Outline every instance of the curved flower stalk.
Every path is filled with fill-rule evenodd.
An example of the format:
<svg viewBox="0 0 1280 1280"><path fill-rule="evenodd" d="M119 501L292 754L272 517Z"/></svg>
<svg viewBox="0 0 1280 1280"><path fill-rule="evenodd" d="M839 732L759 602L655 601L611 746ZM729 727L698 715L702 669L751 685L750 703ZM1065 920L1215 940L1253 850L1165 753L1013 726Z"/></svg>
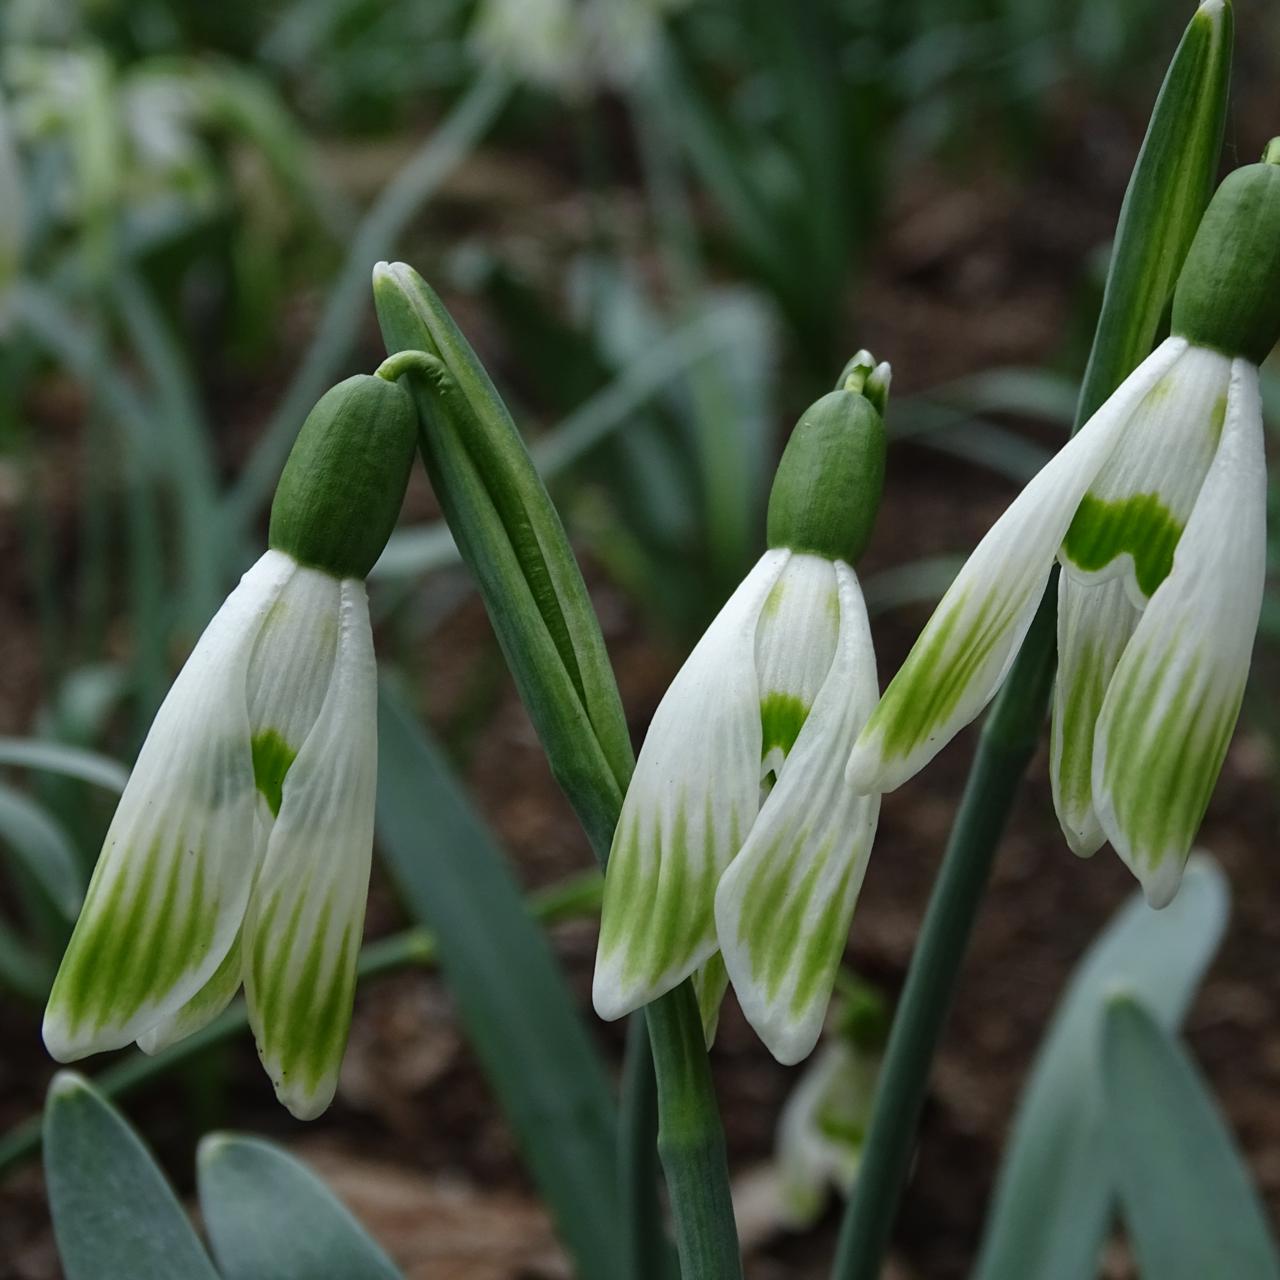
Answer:
<svg viewBox="0 0 1280 1280"><path fill-rule="evenodd" d="M987 534L960 572L863 730L849 760L849 782L868 791L890 791L918 771L984 707L1003 681L1025 635L1056 559L1060 564L1058 627L1059 671L1054 700L1051 765L1056 810L1071 848L1087 856L1108 839L1138 877L1152 906L1171 900L1224 759L1243 696L1264 581L1266 480L1257 367L1280 335L1280 166L1266 163L1239 170L1220 187L1197 233L1175 292L1172 332L1035 478Z"/></svg>
<svg viewBox="0 0 1280 1280"><path fill-rule="evenodd" d="M197 1030L218 1015L243 983L259 1054L281 1101L299 1118L313 1118L331 1102L347 1037L370 867L376 778L376 673L364 577L384 545L403 497L417 428L412 403L395 382L358 376L329 391L307 418L281 480L272 513L270 548L244 576L205 631L157 713L106 837L79 920L54 983L43 1024L49 1053L62 1062L136 1042L151 1053Z"/></svg>
<svg viewBox="0 0 1280 1280"><path fill-rule="evenodd" d="M883 478L883 411L889 369L862 354L839 389L816 403L800 421L785 452L770 499L769 548L708 629L673 682L654 717L627 792L608 864L594 991L596 1011L611 1020L650 1002L700 969L704 1019L712 1026L726 975L754 1027L778 1060L794 1063L809 1053L818 1037L871 848L879 799L855 794L843 783L844 760L877 694L874 653L862 593L852 564L867 542Z"/></svg>

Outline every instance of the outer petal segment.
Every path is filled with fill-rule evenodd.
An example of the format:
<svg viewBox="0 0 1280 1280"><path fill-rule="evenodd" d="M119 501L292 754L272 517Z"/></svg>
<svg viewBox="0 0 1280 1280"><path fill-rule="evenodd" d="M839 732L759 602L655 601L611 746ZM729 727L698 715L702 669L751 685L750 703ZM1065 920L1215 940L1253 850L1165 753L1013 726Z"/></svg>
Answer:
<svg viewBox="0 0 1280 1280"><path fill-rule="evenodd" d="M758 809L762 735L755 653L757 626L765 603L791 554L780 550L766 553L722 609L672 683L655 714L625 798L608 865L593 989L594 1007L604 1019L616 1019L673 988L717 950L713 906L717 881L745 838Z"/></svg>
<svg viewBox="0 0 1280 1280"><path fill-rule="evenodd" d="M332 681L318 717L283 783L282 801L246 920L244 980L250 1019L261 1058L282 1103L301 1120L320 1115L332 1099L348 1033L370 871L377 769L376 673L365 589L361 581L342 581L338 641Z"/></svg>
<svg viewBox="0 0 1280 1280"><path fill-rule="evenodd" d="M865 606L854 570L837 561L840 625L835 659L792 750L740 853L722 877L716 896L716 923L727 970L745 1014L779 1062L794 1063L805 1057L817 1042L868 860L879 811L879 795L856 794L844 781L844 765L855 737L876 701L875 658Z"/></svg>
<svg viewBox="0 0 1280 1280"><path fill-rule="evenodd" d="M945 595L863 730L849 760L849 781L861 791L891 791L918 771L964 726L980 712L1001 684L1034 616L1057 551L1082 498L1113 451L1131 413L1186 347L1186 340L1170 339L1137 368L1098 412L1031 481L976 548Z"/></svg>
<svg viewBox="0 0 1280 1280"><path fill-rule="evenodd" d="M1172 571L1153 596L1117 668L1103 706L1094 748L1093 787L1099 817L1108 838L1141 882L1150 904L1161 907L1171 900L1224 759L1243 695L1261 603L1265 572L1266 475L1257 369L1246 360L1233 361L1225 426L1217 452L1176 551Z"/></svg>
<svg viewBox="0 0 1280 1280"><path fill-rule="evenodd" d="M254 830L255 793L245 689L250 654L260 626L296 567L289 557L270 551L247 573L206 629L158 712L112 822L79 919L53 987L45 1017L44 1038L51 1054L61 1062L125 1045L186 1003L212 977L231 947L240 927L256 869Z"/></svg>
<svg viewBox="0 0 1280 1280"><path fill-rule="evenodd" d="M1110 679L1141 615L1129 599L1126 582L1118 577L1095 584L1080 582L1068 569L1060 575L1058 597L1058 670L1053 705L1050 772L1056 813L1070 848L1080 857L1092 855L1106 839L1093 807L1092 766L1095 731Z"/></svg>
<svg viewBox="0 0 1280 1280"><path fill-rule="evenodd" d="M1217 448L1226 410L1232 360L1217 352L1189 344L1132 412L1118 446L1084 496L1064 540L1061 558L1077 579L1099 581L1121 577L1132 603L1141 609L1171 569L1174 552Z"/></svg>

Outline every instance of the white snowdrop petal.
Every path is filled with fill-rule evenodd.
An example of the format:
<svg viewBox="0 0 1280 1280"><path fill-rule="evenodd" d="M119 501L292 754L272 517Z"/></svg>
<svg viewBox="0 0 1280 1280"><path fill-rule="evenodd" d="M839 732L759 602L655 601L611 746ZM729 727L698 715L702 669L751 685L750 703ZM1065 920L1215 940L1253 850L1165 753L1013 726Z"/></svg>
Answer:
<svg viewBox="0 0 1280 1280"><path fill-rule="evenodd" d="M761 768L762 777L779 771L798 734L829 671L835 652L839 628L839 600L834 562L815 554L793 554L766 600L757 632L756 655L763 738Z"/></svg>
<svg viewBox="0 0 1280 1280"><path fill-rule="evenodd" d="M836 655L812 709L742 849L722 877L716 896L716 927L728 974L744 1013L773 1055L781 1062L793 1063L808 1055L818 1038L869 856L879 810L879 795L858 794L844 780L844 766L854 740L876 701L875 661L867 614L855 572L837 562L840 626Z"/></svg>
<svg viewBox="0 0 1280 1280"><path fill-rule="evenodd" d="M247 573L206 629L158 712L110 826L79 919L53 987L45 1017L44 1036L51 1055L62 1061L125 1045L185 1004L210 980L231 947L241 925L259 856L254 834L255 791L245 690L250 656L259 627L297 566L289 557L270 551Z"/></svg>
<svg viewBox="0 0 1280 1280"><path fill-rule="evenodd" d="M891 791L920 770L963 727L978 715L1002 683L1033 619L1056 554L1082 498L1116 446L1132 412L1188 346L1186 340L1170 338L1139 366L1093 417L1029 483L982 540L962 568L873 713L850 757L848 777L852 785L864 791Z"/></svg>
<svg viewBox="0 0 1280 1280"><path fill-rule="evenodd" d="M1170 570L1175 549L1216 450L1225 417L1232 361L1225 355L1190 344L1132 411L1116 448L1084 496L1064 540L1061 557L1068 571L1082 581L1099 581L1120 577L1133 604L1141 609Z"/></svg>
<svg viewBox="0 0 1280 1280"><path fill-rule="evenodd" d="M1096 731L1093 766L1093 790L1099 818L1108 838L1141 882L1149 902L1159 907L1171 900L1222 765L1243 696L1262 599L1266 556L1266 472L1257 369L1245 359L1233 361L1226 419L1218 449L1175 554L1171 572L1153 595L1111 680Z"/></svg>
<svg viewBox="0 0 1280 1280"><path fill-rule="evenodd" d="M1069 846L1079 856L1091 856L1106 839L1094 808L1092 788L1092 759L1096 725L1110 680L1141 614L1132 604L1125 583L1120 577L1097 583L1083 583L1066 571L1059 578L1057 627L1058 635L1058 669L1053 703L1050 772L1056 813Z"/></svg>
<svg viewBox="0 0 1280 1280"><path fill-rule="evenodd" d="M670 990L707 960L716 949L713 903L717 881L745 838L759 807L759 771L762 738L759 687L755 663L756 631L764 605L791 554L780 550L766 552L717 616L675 678L654 715L625 798L608 864L593 990L595 1009L604 1019L616 1019Z"/></svg>
<svg viewBox="0 0 1280 1280"><path fill-rule="evenodd" d="M359 580L341 582L337 647L332 678L319 715L284 780L281 806L247 914L244 939L244 980L250 1019L261 1058L282 1103L298 1118L310 1120L325 1110L333 1096L349 1028L370 871L377 770L376 671L365 587Z"/></svg>

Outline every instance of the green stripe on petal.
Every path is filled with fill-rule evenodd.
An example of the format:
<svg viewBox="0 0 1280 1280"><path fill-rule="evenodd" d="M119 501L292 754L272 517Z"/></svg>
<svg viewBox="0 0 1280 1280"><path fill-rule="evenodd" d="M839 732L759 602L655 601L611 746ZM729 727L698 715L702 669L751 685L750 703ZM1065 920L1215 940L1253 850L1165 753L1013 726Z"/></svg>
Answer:
<svg viewBox="0 0 1280 1280"><path fill-rule="evenodd" d="M276 729L266 729L252 735L251 750L255 782L258 790L265 799L273 817L278 816L282 797L284 779L297 753Z"/></svg>
<svg viewBox="0 0 1280 1280"><path fill-rule="evenodd" d="M1190 344L1130 415L1119 444L1082 501L1064 541L1060 557L1080 575L1098 580L1123 576L1133 604L1142 607L1171 571L1175 549L1219 442L1226 411L1226 393L1231 361L1220 354Z"/></svg>
<svg viewBox="0 0 1280 1280"><path fill-rule="evenodd" d="M880 798L855 793L844 781L844 761L876 697L875 660L866 613L855 573L838 563L841 627L835 659L807 720L740 853L722 877L716 895L716 925L725 964L744 1012L777 1060L792 1064L808 1054L818 1038L871 848Z"/></svg>
<svg viewBox="0 0 1280 1280"><path fill-rule="evenodd" d="M288 558L272 551L251 569L207 628L157 714L111 824L83 908L50 995L43 1031L51 1054L62 1061L125 1045L180 1009L210 981L232 946L243 918L260 853L255 827L256 800L245 692L250 656L261 625L296 568Z"/></svg>
<svg viewBox="0 0 1280 1280"><path fill-rule="evenodd" d="M654 716L623 805L607 869L593 995L596 1011L610 1021L647 1003L689 976L715 952L714 896L718 879L744 840L759 807L762 727L755 656L757 631L764 605L790 558L789 551L767 551L722 610L673 681Z"/></svg>
<svg viewBox="0 0 1280 1280"><path fill-rule="evenodd" d="M1247 678L1264 583L1266 479L1257 369L1245 360L1232 364L1227 418L1218 448L1176 553L1172 572L1152 598L1122 656L1107 693L1094 740L1093 787L1099 819L1110 841L1141 881L1151 905L1162 906L1171 899L1218 776L1238 714Z"/></svg>
<svg viewBox="0 0 1280 1280"><path fill-rule="evenodd" d="M1128 598L1125 582L1118 579L1095 584L1077 581L1072 570L1065 570L1059 579L1058 630L1058 671L1053 705L1050 772L1056 813L1070 848L1079 856L1090 856L1106 840L1093 805L1092 774L1095 730L1110 680L1140 616Z"/></svg>
<svg viewBox="0 0 1280 1280"><path fill-rule="evenodd" d="M922 768L961 728L976 717L1000 686L1034 616L1055 557L1082 500L1117 447L1132 414L1186 350L1185 340L1169 339L1134 371L1094 416L1027 485L970 556L881 699L850 755L848 777L852 786L864 792L892 790Z"/></svg>
<svg viewBox="0 0 1280 1280"><path fill-rule="evenodd" d="M349 579L341 584L337 648L332 677L316 720L284 781L279 816L274 824L245 924L245 994L259 1055L281 1101L299 1119L311 1119L323 1112L333 1097L349 1028L355 988L355 966L362 932L371 858L376 767L376 674L364 584Z"/></svg>

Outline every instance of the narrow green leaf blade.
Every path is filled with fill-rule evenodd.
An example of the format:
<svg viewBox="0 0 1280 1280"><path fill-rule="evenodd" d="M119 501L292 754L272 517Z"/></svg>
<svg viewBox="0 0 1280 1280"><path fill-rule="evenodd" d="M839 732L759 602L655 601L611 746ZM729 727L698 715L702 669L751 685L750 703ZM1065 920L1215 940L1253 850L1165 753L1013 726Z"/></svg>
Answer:
<svg viewBox="0 0 1280 1280"><path fill-rule="evenodd" d="M212 1280L219 1280L179 1202L150 1154L124 1119L82 1076L61 1071L50 1088L45 1115L45 1172L56 1240L66 1280Z"/></svg>
<svg viewBox="0 0 1280 1280"><path fill-rule="evenodd" d="M0 846L23 867L38 884L65 919L73 922L80 908L85 886L84 879L73 844L62 826L40 805L21 792L0 784Z"/></svg>
<svg viewBox="0 0 1280 1280"><path fill-rule="evenodd" d="M1105 1131L1119 1188L1123 1216L1138 1258L1141 1275L1166 1280L1200 1280L1213 1276L1276 1280L1280 1266L1263 1209L1243 1161L1206 1084L1185 1051L1132 995L1113 996L1107 1007L1101 1036Z"/></svg>
<svg viewBox="0 0 1280 1280"><path fill-rule="evenodd" d="M276 1146L253 1137L215 1133L202 1140L197 1158L201 1209L216 1260L225 1280L398 1280L401 1274L346 1208L306 1166Z"/></svg>
<svg viewBox="0 0 1280 1280"><path fill-rule="evenodd" d="M400 700L383 687L379 711L378 827L383 855L412 912L437 938L440 962L474 1048L516 1134L532 1174L585 1278L607 1280L613 1276L619 1217L616 1184L617 1124L607 1080L544 937L529 917L503 855L450 774L445 760Z"/></svg>
<svg viewBox="0 0 1280 1280"><path fill-rule="evenodd" d="M1221 939L1228 913L1228 889L1223 873L1202 855L1190 861L1179 895L1170 906L1156 913L1136 894L1092 945L1077 968L1055 1014L1021 1099L1003 1159L974 1280L1092 1280L1115 1199L1115 1187L1098 1160L1106 1139L1102 1099L1096 1070L1103 1012L1108 995L1119 986L1137 994L1164 1027L1177 1027Z"/></svg>
<svg viewBox="0 0 1280 1280"><path fill-rule="evenodd" d="M1089 418L1131 371L1149 354L1159 337L1177 277L1215 185L1221 154L1231 71L1234 22L1230 0L1203 0L1188 26L1163 82L1121 209L1100 317L1077 411L1077 426Z"/></svg>
<svg viewBox="0 0 1280 1280"><path fill-rule="evenodd" d="M82 780L118 793L122 793L129 776L126 768L113 759L85 749L51 741L20 738L0 738L0 765L9 765L58 774Z"/></svg>

